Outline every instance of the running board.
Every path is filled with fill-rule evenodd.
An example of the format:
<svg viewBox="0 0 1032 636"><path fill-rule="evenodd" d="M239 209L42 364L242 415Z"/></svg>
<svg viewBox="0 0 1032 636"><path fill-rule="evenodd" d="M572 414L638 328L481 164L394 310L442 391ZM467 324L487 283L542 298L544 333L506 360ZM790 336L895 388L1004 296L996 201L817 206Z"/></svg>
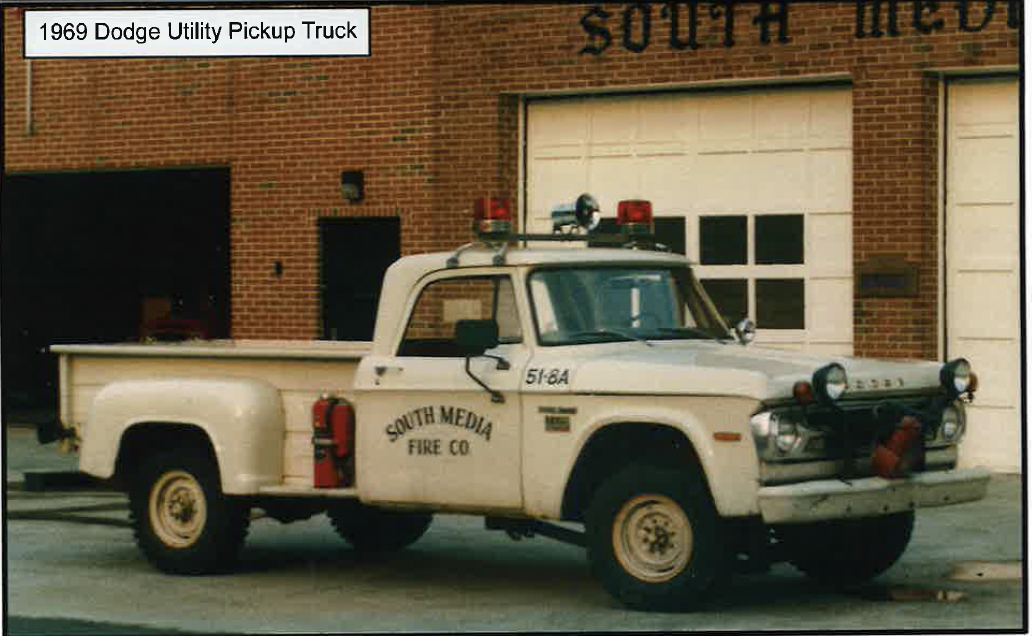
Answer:
<svg viewBox="0 0 1032 636"><path fill-rule="evenodd" d="M273 485L259 487L257 494L261 495L291 497L308 497L343 498L352 499L357 498L357 489L353 487L343 488L316 488L311 486L297 485Z"/></svg>
<svg viewBox="0 0 1032 636"><path fill-rule="evenodd" d="M586 547L587 543L585 533L566 528L534 519L519 519L500 517L485 517L485 528L489 530L504 530L512 539L517 541L523 538L530 538L539 535L581 547Z"/></svg>

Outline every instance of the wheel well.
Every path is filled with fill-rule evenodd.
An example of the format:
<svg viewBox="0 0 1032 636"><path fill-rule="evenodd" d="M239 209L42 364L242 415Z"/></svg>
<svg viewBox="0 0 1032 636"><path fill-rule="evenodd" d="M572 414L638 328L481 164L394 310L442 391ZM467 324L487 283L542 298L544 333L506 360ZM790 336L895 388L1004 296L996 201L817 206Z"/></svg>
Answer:
<svg viewBox="0 0 1032 636"><path fill-rule="evenodd" d="M123 433L116 462L114 479L117 484L123 487L127 486L143 459L156 451L163 451L175 447L187 447L207 452L211 458L217 460L211 441L206 432L197 425L176 423L156 422L134 424Z"/></svg>
<svg viewBox="0 0 1032 636"><path fill-rule="evenodd" d="M561 514L563 520L582 521L593 493L606 478L632 463L643 463L662 467L683 466L693 466L701 468L697 454L689 439L679 430L667 425L648 423L620 423L607 426L594 434L582 450L575 464L564 493Z"/></svg>

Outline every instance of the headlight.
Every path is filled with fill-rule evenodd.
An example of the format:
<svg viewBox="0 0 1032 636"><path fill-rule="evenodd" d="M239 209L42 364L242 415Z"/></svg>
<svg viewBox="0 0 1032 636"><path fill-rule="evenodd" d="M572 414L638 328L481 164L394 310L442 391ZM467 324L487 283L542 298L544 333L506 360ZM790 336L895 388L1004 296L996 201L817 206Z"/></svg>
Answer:
<svg viewBox="0 0 1032 636"><path fill-rule="evenodd" d="M826 451L824 433L810 429L804 424L793 420L792 411L786 412L763 411L752 416L750 422L756 448L760 461L777 462L808 458L820 458Z"/></svg>
<svg viewBox="0 0 1032 636"><path fill-rule="evenodd" d="M833 401L838 400L846 390L847 382L846 372L842 366L836 363L832 363L817 370L813 376L813 385L816 391L818 399L822 401L828 400Z"/></svg>
<svg viewBox="0 0 1032 636"><path fill-rule="evenodd" d="M791 422L779 422L777 426L777 434L775 440L775 444L778 450L784 453L788 453L794 449L800 438L797 426Z"/></svg>
<svg viewBox="0 0 1032 636"><path fill-rule="evenodd" d="M940 382L950 397L956 397L966 392L971 384L971 370L968 361L962 358L959 358L944 365L940 372Z"/></svg>
<svg viewBox="0 0 1032 636"><path fill-rule="evenodd" d="M766 411L757 414L752 417L750 421L754 437L758 440L764 440L769 437L772 431L775 431L779 420L777 415L770 411Z"/></svg>
<svg viewBox="0 0 1032 636"><path fill-rule="evenodd" d="M944 439L951 442L956 442L963 436L965 425L965 420L963 412L956 405L948 405L944 410L942 414L941 427L941 434Z"/></svg>

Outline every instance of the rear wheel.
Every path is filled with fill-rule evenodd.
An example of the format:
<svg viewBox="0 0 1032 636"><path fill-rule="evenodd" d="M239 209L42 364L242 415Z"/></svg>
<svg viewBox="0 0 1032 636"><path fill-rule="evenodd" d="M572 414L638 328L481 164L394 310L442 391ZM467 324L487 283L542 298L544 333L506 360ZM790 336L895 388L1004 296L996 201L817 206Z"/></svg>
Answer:
<svg viewBox="0 0 1032 636"><path fill-rule="evenodd" d="M328 511L331 522L337 533L357 550L374 552L399 550L413 543L423 536L432 522L432 514L395 511L364 505L355 499L332 506Z"/></svg>
<svg viewBox="0 0 1032 636"><path fill-rule="evenodd" d="M779 527L776 532L780 539L784 541L792 564L807 575L831 585L851 585L864 582L888 570L904 554L912 535L915 519L913 510L896 514L866 518L828 521L801 525L790 525Z"/></svg>
<svg viewBox="0 0 1032 636"><path fill-rule="evenodd" d="M249 522L247 506L224 495L221 491L217 466L210 454L194 448L184 448L155 455L141 467L130 490L130 517L137 543L146 557L161 571L178 574L205 574L227 570L234 563L243 544Z"/></svg>
<svg viewBox="0 0 1032 636"><path fill-rule="evenodd" d="M587 514L588 554L592 569L607 591L629 608L643 610L683 611L693 609L728 566L727 551L720 528L721 524L702 476L697 470L673 469L648 466L632 466L603 482L593 498Z"/></svg>

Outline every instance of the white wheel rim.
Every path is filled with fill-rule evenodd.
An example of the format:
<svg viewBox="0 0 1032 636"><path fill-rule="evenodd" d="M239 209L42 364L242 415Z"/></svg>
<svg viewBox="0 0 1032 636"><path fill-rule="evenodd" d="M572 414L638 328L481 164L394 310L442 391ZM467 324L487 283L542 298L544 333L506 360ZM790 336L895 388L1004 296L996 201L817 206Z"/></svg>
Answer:
<svg viewBox="0 0 1032 636"><path fill-rule="evenodd" d="M612 535L615 556L623 568L635 578L652 583L670 580L682 572L688 564L693 548L693 534L691 525L681 506L665 495L646 494L634 497L621 508L614 521Z"/></svg>
<svg viewBox="0 0 1032 636"><path fill-rule="evenodd" d="M206 520L206 501L203 490L194 476L181 470L173 470L163 474L152 487L149 502L149 511L151 526L159 539L167 545L178 548L185 548L195 543L204 528Z"/></svg>

